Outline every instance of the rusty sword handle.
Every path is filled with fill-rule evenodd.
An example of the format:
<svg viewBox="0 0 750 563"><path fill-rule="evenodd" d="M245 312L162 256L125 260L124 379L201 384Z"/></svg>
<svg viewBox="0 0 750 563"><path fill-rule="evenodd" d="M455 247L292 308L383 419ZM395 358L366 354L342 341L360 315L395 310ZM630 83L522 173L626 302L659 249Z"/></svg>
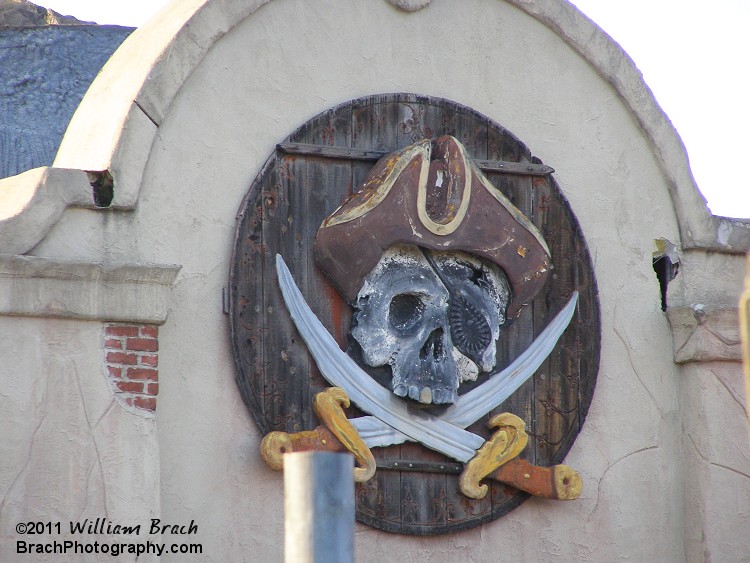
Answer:
<svg viewBox="0 0 750 563"><path fill-rule="evenodd" d="M344 413L343 408L349 407L350 403L349 397L343 389L338 387L331 387L313 396L313 407L318 417L343 446L355 456L358 466L354 470L354 481L359 482L364 482L368 480L376 473L376 461L371 451Z"/></svg>
<svg viewBox="0 0 750 563"><path fill-rule="evenodd" d="M580 496L582 489L582 479L578 472L566 465L558 465L550 467L542 467L533 465L527 461L520 458L514 458L491 473L488 477L526 492L534 496L555 500L574 500Z"/></svg>
<svg viewBox="0 0 750 563"><path fill-rule="evenodd" d="M467 463L459 479L459 489L468 497L477 499L485 497L488 489L487 485L479 482L488 478L507 484L538 497L557 500L573 500L580 496L582 489L582 480L579 473L565 464L548 467L536 466L518 457L526 446L528 441L524 421L515 415L508 413L503 413L492 417L489 426L497 429L491 438L477 451L477 455Z"/></svg>
<svg viewBox="0 0 750 563"><path fill-rule="evenodd" d="M260 449L262 458L270 469L283 470L283 457L285 453L315 450L336 451L348 451L354 454L358 464L354 471L355 482L365 482L375 474L376 464L373 454L348 420L342 408L349 407L349 398L341 388L333 387L316 394L313 400L313 408L323 424L313 430L294 433L276 431L268 433L262 440Z"/></svg>
<svg viewBox="0 0 750 563"><path fill-rule="evenodd" d="M574 500L580 496L582 489L582 479L576 471L565 465L558 465L550 467L536 466L521 458L513 458L486 477L508 485L538 497L554 500ZM313 430L290 434L283 432L271 432L263 439L261 454L268 467L275 470L282 470L282 453L294 451L324 451L343 452L347 450L329 430L322 425Z"/></svg>
<svg viewBox="0 0 750 563"><path fill-rule="evenodd" d="M525 448L528 442L528 436L525 430L525 422L519 417L510 413L503 413L494 416L490 421L489 426L496 429L494 433L476 453L475 457L469 460L459 478L459 488L463 494L470 498L477 499L483 498L488 490L488 486L480 482L499 468L518 456Z"/></svg>
<svg viewBox="0 0 750 563"><path fill-rule="evenodd" d="M320 426L313 430L294 433L275 431L269 433L263 438L260 448L261 456L268 467L273 470L279 471L283 469L283 457L285 453L317 450L318 451L346 451L346 449L327 428Z"/></svg>

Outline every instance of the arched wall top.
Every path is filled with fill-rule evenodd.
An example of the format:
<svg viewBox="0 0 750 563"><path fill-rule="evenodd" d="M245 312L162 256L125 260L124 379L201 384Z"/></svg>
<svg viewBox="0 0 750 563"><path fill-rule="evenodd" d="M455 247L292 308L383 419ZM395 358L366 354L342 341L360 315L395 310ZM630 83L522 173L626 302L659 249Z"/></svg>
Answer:
<svg viewBox="0 0 750 563"><path fill-rule="evenodd" d="M213 44L232 28L271 0L173 0L165 9L127 39L105 66L87 93L72 120L53 166L91 171L109 170L115 181L114 208L133 208L137 201L142 177L157 130L179 89ZM513 5L548 27L586 60L614 89L641 127L666 178L680 229L682 249L701 248L733 253L743 252L750 247L750 221L725 219L711 214L692 177L686 151L677 132L656 101L633 62L615 42L567 0L498 0Z"/></svg>
<svg viewBox="0 0 750 563"><path fill-rule="evenodd" d="M130 209L137 201L142 176L157 129L179 89L213 44L234 26L270 0L173 0L146 24L134 32L113 55L91 85L69 125L53 166L91 171L109 170L115 180L116 194L111 207Z"/></svg>

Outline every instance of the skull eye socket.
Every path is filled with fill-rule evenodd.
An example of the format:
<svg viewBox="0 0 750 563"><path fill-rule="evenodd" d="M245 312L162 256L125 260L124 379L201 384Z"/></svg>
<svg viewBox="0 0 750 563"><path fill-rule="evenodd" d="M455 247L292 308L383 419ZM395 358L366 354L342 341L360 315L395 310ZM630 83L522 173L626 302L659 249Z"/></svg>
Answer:
<svg viewBox="0 0 750 563"><path fill-rule="evenodd" d="M411 329L420 324L424 316L425 310L425 305L420 296L412 293L403 293L394 296L389 305L389 322L392 327L399 330L404 331Z"/></svg>

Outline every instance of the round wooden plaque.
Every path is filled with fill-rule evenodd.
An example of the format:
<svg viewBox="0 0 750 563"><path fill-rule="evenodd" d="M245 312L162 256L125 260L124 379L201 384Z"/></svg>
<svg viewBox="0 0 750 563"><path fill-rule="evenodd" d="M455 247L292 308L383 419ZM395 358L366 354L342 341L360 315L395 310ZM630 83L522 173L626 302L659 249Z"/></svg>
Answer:
<svg viewBox="0 0 750 563"><path fill-rule="evenodd" d="M494 411L467 429L488 438L487 421L492 414L510 411L525 420L530 441L521 457L537 465L548 466L562 462L583 425L594 390L599 363L600 331L598 296L590 256L577 221L551 174L524 174L525 167L497 167L498 163L541 164L515 136L477 111L447 100L409 94L389 94L353 100L312 118L281 143L250 187L239 212L230 277L230 323L239 390L263 434L276 430L291 432L313 429L318 423L312 409L312 396L327 386L288 315L279 290L274 264L276 254L282 254L310 307L341 346L359 361L348 335L352 311L318 269L313 258L313 243L320 224L357 188L378 158L424 138L451 135L458 138L492 183L538 227L550 249L553 268L543 289L510 327L503 327L497 346L497 369L506 366L523 352L577 289L580 295L575 315L552 353L529 381ZM388 532L423 535L460 531L494 520L521 504L528 495L494 481L485 499L472 500L459 493L457 463L414 442L372 450L380 466L372 480L357 486L357 520ZM373 369L359 362L379 382L387 385L387 368ZM486 380L486 376L459 388L461 394ZM400 470L412 463L419 471ZM363 414L352 407L349 418Z"/></svg>

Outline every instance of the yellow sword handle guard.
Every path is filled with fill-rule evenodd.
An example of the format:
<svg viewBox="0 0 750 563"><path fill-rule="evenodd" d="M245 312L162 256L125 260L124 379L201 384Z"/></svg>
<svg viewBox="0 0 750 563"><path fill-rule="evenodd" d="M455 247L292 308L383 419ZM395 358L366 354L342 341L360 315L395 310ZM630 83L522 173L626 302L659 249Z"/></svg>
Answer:
<svg viewBox="0 0 750 563"><path fill-rule="evenodd" d="M487 440L467 464L459 478L459 487L462 493L470 498L477 499L484 498L488 490L488 485L479 483L491 474L501 466L519 455L524 449L528 442L528 436L525 430L525 422L519 417L510 413L504 413L494 416L489 423L490 428L497 428L492 437Z"/></svg>
<svg viewBox="0 0 750 563"><path fill-rule="evenodd" d="M344 413L343 408L349 407L350 403L349 397L341 387L331 387L313 396L313 409L320 420L341 443L344 447L354 455L358 465L354 470L354 478L356 482L364 482L368 480L376 473L376 461L371 451Z"/></svg>

